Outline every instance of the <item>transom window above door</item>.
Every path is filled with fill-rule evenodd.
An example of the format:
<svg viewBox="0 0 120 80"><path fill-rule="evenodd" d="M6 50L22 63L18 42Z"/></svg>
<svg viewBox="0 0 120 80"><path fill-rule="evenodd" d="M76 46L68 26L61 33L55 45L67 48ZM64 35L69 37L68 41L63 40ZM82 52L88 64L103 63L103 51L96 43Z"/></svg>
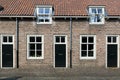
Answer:
<svg viewBox="0 0 120 80"><path fill-rule="evenodd" d="M119 36L107 36L107 43L110 43L108 44L113 43L111 44L115 43L118 43L118 39L117 41L118 37Z"/></svg>
<svg viewBox="0 0 120 80"><path fill-rule="evenodd" d="M5 43L13 43L13 36L9 35L5 35L3 36L2 37L2 42Z"/></svg>
<svg viewBox="0 0 120 80"><path fill-rule="evenodd" d="M27 57L29 59L43 59L44 55L44 49L43 45L44 45L43 41L44 39L42 38L45 38L41 35L30 35L26 38L28 38L27 41L28 39L27 44L28 44Z"/></svg>
<svg viewBox="0 0 120 80"><path fill-rule="evenodd" d="M64 36L55 36L55 43L65 43L66 41L66 37Z"/></svg>
<svg viewBox="0 0 120 80"><path fill-rule="evenodd" d="M81 35L80 38L80 59L95 59L96 57L96 52L95 48L96 46L95 42L96 40L95 35Z"/></svg>

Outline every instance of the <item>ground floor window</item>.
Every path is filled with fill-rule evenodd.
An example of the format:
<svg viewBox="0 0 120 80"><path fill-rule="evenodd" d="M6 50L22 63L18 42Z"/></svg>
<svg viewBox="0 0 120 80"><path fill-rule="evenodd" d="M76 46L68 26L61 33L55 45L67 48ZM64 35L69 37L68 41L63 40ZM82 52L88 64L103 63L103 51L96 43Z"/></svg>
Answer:
<svg viewBox="0 0 120 80"><path fill-rule="evenodd" d="M80 38L80 59L95 59L96 58L96 54L95 50L96 44L95 45L96 39L95 35L81 35Z"/></svg>
<svg viewBox="0 0 120 80"><path fill-rule="evenodd" d="M42 35L28 35L27 40L28 47L27 54L27 58L30 59L43 59L44 57L44 49L43 51L44 47L43 49L44 42L43 44L44 36Z"/></svg>

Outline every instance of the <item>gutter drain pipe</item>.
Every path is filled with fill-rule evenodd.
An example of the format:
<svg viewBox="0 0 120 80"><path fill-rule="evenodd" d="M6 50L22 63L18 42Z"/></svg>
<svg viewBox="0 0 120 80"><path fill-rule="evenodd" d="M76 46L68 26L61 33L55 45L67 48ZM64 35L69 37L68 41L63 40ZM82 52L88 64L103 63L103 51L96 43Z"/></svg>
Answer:
<svg viewBox="0 0 120 80"><path fill-rule="evenodd" d="M70 17L70 68L72 68L72 17Z"/></svg>
<svg viewBox="0 0 120 80"><path fill-rule="evenodd" d="M16 20L16 55L17 59L16 57L16 63L18 69L19 67L19 22L17 17Z"/></svg>

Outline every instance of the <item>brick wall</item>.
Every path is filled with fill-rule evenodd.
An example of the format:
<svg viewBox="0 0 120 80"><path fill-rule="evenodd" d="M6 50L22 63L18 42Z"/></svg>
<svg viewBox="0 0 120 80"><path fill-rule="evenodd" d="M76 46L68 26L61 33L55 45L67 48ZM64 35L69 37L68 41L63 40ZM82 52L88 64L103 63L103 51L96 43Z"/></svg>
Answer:
<svg viewBox="0 0 120 80"><path fill-rule="evenodd" d="M54 58L53 53L54 53L53 49L54 44L53 37L55 35L67 35L68 41L67 40L68 56L68 60L67 62L69 67L70 59L70 25L69 20L65 20L65 19L63 20L53 20L53 23L50 25L45 24L45 25L36 24L34 20L20 20L19 25L20 34L19 35L19 58L20 68L35 66L41 66L45 65L48 66L52 66L53 68ZM105 67L106 63L106 35L119 35L120 33L120 21L118 20L107 20L104 25L89 25L88 21L80 19L81 20L73 20L72 26L73 28L73 41L72 48L73 52L72 59L73 57L72 63L73 61L73 67L77 66L78 67ZM44 59L35 60L31 60L27 59L27 35L44 35ZM96 35L96 59L94 60L80 60L80 35ZM15 20L1 20L0 23L0 34L11 34L15 35L16 27ZM15 48L14 51L15 53Z"/></svg>

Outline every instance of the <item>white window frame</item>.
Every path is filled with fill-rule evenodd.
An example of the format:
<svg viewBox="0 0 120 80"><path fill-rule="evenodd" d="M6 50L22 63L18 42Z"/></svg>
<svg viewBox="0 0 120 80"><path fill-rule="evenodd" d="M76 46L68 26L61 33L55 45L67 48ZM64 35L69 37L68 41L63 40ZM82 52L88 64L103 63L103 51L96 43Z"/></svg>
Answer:
<svg viewBox="0 0 120 80"><path fill-rule="evenodd" d="M36 11L37 9L36 13L37 11L37 24L52 24L52 6L37 6ZM48 7L50 12L47 14L45 12L46 7L47 9ZM39 13L39 9L42 8L43 9L43 13ZM43 22L39 22L39 19L43 19L44 21ZM49 19L49 22L45 22L45 19ZM49 17L44 18L39 16L45 16L43 17L47 16Z"/></svg>
<svg viewBox="0 0 120 80"><path fill-rule="evenodd" d="M27 35L27 59L44 59L44 35ZM42 43L41 41L42 47L42 56L40 57L35 57L37 56L33 57L30 57L29 54L29 43L33 43L31 42L29 42L30 37L41 37L42 39ZM32 42L36 44L39 43L41 42L39 42Z"/></svg>
<svg viewBox="0 0 120 80"><path fill-rule="evenodd" d="M105 7L103 6L89 6L89 13L90 19L89 20L89 24L99 24L97 25L101 24L104 24L105 22ZM93 16L95 19L96 15L101 15L99 16L102 17L101 22L96 22L92 21ZM98 13L98 11L98 9L102 9L102 14ZM96 9L96 11L97 13L95 14L96 13L92 13L92 9Z"/></svg>
<svg viewBox="0 0 120 80"><path fill-rule="evenodd" d="M80 59L96 59L96 35L80 35ZM94 41L94 43L89 43L87 42L87 45L89 44L93 44L94 45L94 49L93 52L94 56L92 57L88 57L90 56L83 57L81 51L82 53L81 47L82 49L81 44L86 44L86 43L82 43L82 37L87 37L87 40L88 42L88 37L93 37ZM87 48L87 56L88 54L88 46Z"/></svg>

